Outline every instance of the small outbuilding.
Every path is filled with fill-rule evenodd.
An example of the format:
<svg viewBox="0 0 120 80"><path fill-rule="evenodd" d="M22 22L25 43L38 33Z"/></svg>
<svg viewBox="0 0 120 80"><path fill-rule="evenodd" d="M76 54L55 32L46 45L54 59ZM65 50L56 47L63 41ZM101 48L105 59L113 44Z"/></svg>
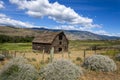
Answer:
<svg viewBox="0 0 120 80"><path fill-rule="evenodd" d="M38 36L37 37L36 36L32 42L32 46L33 50L37 50L42 51L44 50L46 53L50 53L51 48L54 47L54 51L55 53L62 52L66 51L64 52L68 51L68 46L69 42L66 36L63 31L57 32L50 32L46 31L42 33Z"/></svg>

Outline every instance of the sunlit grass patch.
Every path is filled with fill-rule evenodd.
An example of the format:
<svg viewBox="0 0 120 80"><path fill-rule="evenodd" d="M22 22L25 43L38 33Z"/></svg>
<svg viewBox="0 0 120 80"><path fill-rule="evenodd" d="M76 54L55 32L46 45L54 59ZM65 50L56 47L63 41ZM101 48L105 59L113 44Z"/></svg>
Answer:
<svg viewBox="0 0 120 80"><path fill-rule="evenodd" d="M31 50L32 48L32 44L30 43L1 43L0 46L0 50L23 50L23 51L27 50Z"/></svg>

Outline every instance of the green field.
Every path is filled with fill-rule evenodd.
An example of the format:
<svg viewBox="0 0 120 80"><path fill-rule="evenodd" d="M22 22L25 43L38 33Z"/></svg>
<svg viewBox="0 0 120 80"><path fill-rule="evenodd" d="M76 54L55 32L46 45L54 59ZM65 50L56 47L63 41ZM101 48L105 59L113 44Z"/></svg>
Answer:
<svg viewBox="0 0 120 80"><path fill-rule="evenodd" d="M113 40L109 41L105 40L107 41L102 40L104 41L100 40L102 41L96 40L82 40L84 41L76 40L72 40L74 41L70 41L70 45L74 45L85 46L90 46L95 45L106 46L119 45L120 45L120 41L118 40Z"/></svg>
<svg viewBox="0 0 120 80"><path fill-rule="evenodd" d="M86 47L97 46L104 47L102 46L107 47L109 47L117 45L120 45L120 41L115 40L117 41L112 40L114 41L93 41L95 40L91 41L93 40L86 41L74 40L75 41L70 41L70 42L69 46L72 47L76 48L76 49L80 47Z"/></svg>
<svg viewBox="0 0 120 80"><path fill-rule="evenodd" d="M83 49L85 49L96 46L99 47L111 47L116 45L120 45L120 41L85 41L76 40L72 41L69 41L69 50L78 50L76 51ZM20 51L18 50L25 51L29 51L30 50L31 52L32 48L32 43L0 43L0 50L15 50Z"/></svg>
<svg viewBox="0 0 120 80"><path fill-rule="evenodd" d="M20 50L24 51L28 50L32 50L32 44L30 43L0 43L0 50L15 50L19 51Z"/></svg>

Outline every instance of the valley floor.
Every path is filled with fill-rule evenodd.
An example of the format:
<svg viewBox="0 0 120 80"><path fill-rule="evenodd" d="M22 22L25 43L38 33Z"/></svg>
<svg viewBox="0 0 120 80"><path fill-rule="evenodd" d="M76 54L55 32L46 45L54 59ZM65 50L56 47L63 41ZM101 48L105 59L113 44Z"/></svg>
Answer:
<svg viewBox="0 0 120 80"><path fill-rule="evenodd" d="M74 41L70 41L69 48L70 55L69 56L67 52L62 53L54 54L54 59L61 59L59 58L69 59L74 63L79 66L81 66L83 64L84 58L84 53L85 53L85 57L88 57L95 54L99 54L108 55L110 58L114 59L115 54L120 53L120 50L105 48L106 49L96 50L97 51L90 49L92 48L88 48L91 46L98 45L98 44L102 46L102 47L105 46L105 45L110 47L111 44L111 46L116 45L120 45L118 44L113 44L107 43L107 44L101 41L102 42L86 42ZM11 57L22 56L28 59L29 62L33 65L34 65L37 70L38 70L42 67L49 63L50 56L51 55L46 53L44 54L41 52L36 51L32 51L31 45L32 47L31 43L2 43L0 45L0 53L2 53L6 50L9 55L7 55L8 57L6 60L0 63L0 69L2 69L3 65L4 65L9 61ZM82 77L82 80L120 80L120 62L116 61L115 61L117 65L118 68L117 71L113 72L97 72L88 70L84 70L84 74L85 73ZM85 49L85 52L84 51Z"/></svg>

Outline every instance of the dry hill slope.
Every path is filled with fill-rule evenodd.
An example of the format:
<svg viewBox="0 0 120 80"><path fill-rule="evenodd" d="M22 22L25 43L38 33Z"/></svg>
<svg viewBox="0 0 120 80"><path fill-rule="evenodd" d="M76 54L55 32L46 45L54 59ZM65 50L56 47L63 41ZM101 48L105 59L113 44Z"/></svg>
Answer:
<svg viewBox="0 0 120 80"><path fill-rule="evenodd" d="M45 31L51 31L56 32L57 31L61 31L61 30L53 29L39 28L19 28L8 26L0 26L0 34L4 35L15 36L24 36L22 37L27 36L35 36L39 35L39 34L44 32ZM71 30L62 30L63 31L64 31L69 40L107 40L120 39L120 37L111 36L99 35L86 31Z"/></svg>

